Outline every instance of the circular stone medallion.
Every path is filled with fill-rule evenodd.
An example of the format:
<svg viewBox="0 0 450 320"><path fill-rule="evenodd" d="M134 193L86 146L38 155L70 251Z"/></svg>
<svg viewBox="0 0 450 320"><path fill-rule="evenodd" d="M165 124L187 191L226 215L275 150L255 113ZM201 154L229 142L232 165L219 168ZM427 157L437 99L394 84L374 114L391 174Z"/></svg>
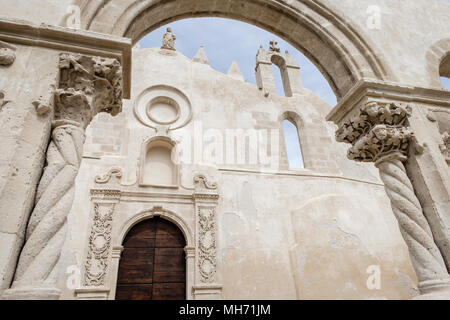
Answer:
<svg viewBox="0 0 450 320"><path fill-rule="evenodd" d="M149 102L147 109L147 114L150 119L156 123L164 125L171 124L175 122L179 119L180 113L180 108L177 102L171 98L167 97L160 96L153 99Z"/></svg>

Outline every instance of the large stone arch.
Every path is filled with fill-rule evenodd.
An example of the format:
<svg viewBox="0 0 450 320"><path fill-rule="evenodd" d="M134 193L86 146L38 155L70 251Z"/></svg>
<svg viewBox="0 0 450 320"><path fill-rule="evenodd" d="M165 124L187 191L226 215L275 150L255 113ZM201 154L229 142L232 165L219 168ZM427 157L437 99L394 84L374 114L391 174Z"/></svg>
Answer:
<svg viewBox="0 0 450 320"><path fill-rule="evenodd" d="M450 78L450 38L446 38L439 41L432 45L428 51L426 55L427 64L427 68L429 72L430 80L430 84L434 87L441 88L440 76Z"/></svg>
<svg viewBox="0 0 450 320"><path fill-rule="evenodd" d="M194 0L75 0L75 4L81 7L83 28L93 31L132 38L135 43L149 32L165 24L185 18L198 17L219 17L235 19L255 25L276 34L290 43L303 53L318 67L329 83L339 100L344 96L357 81L366 78L395 81L394 77L388 69L380 53L374 51L373 46L368 39L363 39L349 21L344 19L321 4L321 0Z"/></svg>

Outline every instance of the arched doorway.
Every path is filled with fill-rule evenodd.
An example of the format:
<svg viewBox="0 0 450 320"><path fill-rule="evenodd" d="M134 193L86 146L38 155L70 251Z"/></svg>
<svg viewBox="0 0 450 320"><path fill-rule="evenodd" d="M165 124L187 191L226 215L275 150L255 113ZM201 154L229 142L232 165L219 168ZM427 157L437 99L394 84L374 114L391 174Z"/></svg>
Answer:
<svg viewBox="0 0 450 320"><path fill-rule="evenodd" d="M183 234L179 228L172 223L160 217L155 217L140 222L131 229L123 241L123 251L119 266L116 294L116 300L181 300L186 299L186 266L184 249L186 244Z"/></svg>

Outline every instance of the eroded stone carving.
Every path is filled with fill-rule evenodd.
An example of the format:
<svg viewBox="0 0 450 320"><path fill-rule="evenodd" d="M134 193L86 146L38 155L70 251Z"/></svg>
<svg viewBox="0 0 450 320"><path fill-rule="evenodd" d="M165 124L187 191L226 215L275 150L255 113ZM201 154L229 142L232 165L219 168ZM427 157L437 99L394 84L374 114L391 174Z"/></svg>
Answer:
<svg viewBox="0 0 450 320"><path fill-rule="evenodd" d="M167 28L167 30L163 37L161 50L162 49L172 50L176 50L175 47L175 43L176 37L172 32L171 28Z"/></svg>
<svg viewBox="0 0 450 320"><path fill-rule="evenodd" d="M446 162L450 165L450 135L448 132L444 132L443 136L442 137L444 143L440 145L440 149L445 158Z"/></svg>
<svg viewBox="0 0 450 320"><path fill-rule="evenodd" d="M278 42L276 41L270 41L270 46L269 50L273 52L280 52L280 48L278 46L277 48Z"/></svg>
<svg viewBox="0 0 450 320"><path fill-rule="evenodd" d="M215 208L199 208L198 215L199 231L198 250L199 256L198 260L199 272L201 276L201 281L205 283L210 283L215 280L216 270L216 240L215 227L216 229L215 220Z"/></svg>
<svg viewBox="0 0 450 320"><path fill-rule="evenodd" d="M362 136L366 134L376 125L403 126L406 122L408 117L411 113L410 107L400 104L386 103L370 102L362 107L358 115L354 117L349 121L343 124L341 128L336 132L336 137L339 142L345 142L353 144Z"/></svg>
<svg viewBox="0 0 450 320"><path fill-rule="evenodd" d="M0 111L2 110L4 106L10 102L12 101L5 98L6 94L2 91L0 91Z"/></svg>
<svg viewBox="0 0 450 320"><path fill-rule="evenodd" d="M100 286L104 284L108 263L108 259L111 245L111 234L113 217L115 206L114 204L101 205L98 203L94 203L94 214L93 223L89 237L88 252L86 259L84 286Z"/></svg>
<svg viewBox="0 0 450 320"><path fill-rule="evenodd" d="M33 283L44 283L48 286L54 285L53 280L46 281L57 263L65 237L67 216L72 205L74 194L74 182L79 169L85 137L85 129L93 117L99 112L108 112L114 115L121 111L121 96L122 92L121 67L118 60L70 54L61 54L60 59L60 78L59 87L55 93L55 111L50 144L46 155L47 163L37 191L35 205L27 227L25 242L17 266L13 287L28 286Z"/></svg>
<svg viewBox="0 0 450 320"><path fill-rule="evenodd" d="M0 42L0 65L5 66L9 66L13 64L15 60L16 56L15 53L16 49L17 48L5 42L1 41Z"/></svg>
<svg viewBox="0 0 450 320"><path fill-rule="evenodd" d="M414 134L407 128L403 127L395 127L383 125L377 125L365 135L358 139L353 146L348 152L349 159L362 162L375 162L380 159L395 152L399 152L402 154L406 154L411 140Z"/></svg>
<svg viewBox="0 0 450 320"><path fill-rule="evenodd" d="M95 178L95 183L100 184L105 184L109 182L110 182L111 178L115 177L118 181L119 180L122 178L122 169L118 167L113 167L106 173L102 175L97 175Z"/></svg>
<svg viewBox="0 0 450 320"><path fill-rule="evenodd" d="M41 116L46 114L50 112L51 111L51 107L46 103L44 102L42 98L39 99L32 102L34 103L31 103L35 106L37 114Z"/></svg>
<svg viewBox="0 0 450 320"><path fill-rule="evenodd" d="M407 119L411 112L409 107L394 103L386 103L370 102L361 108L358 114L343 124L336 134L337 141L353 144L347 155L351 160L369 162L374 162L380 171L380 176L385 185L386 192L390 199L393 211L398 221L401 233L409 249L414 268L421 284L437 280L441 280L449 278L443 258L435 242L429 225L423 213L421 205L416 195L403 163L407 160L408 150L414 139L414 135L407 126Z"/></svg>

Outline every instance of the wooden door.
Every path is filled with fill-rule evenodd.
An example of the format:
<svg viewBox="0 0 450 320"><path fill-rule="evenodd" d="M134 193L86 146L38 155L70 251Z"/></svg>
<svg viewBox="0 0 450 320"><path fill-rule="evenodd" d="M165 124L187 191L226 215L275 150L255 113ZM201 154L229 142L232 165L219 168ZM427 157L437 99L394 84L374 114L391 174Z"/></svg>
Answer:
<svg viewBox="0 0 450 320"><path fill-rule="evenodd" d="M185 299L186 286L186 265L184 248L185 246L185 240L181 231L173 223L158 217L143 221L132 228L127 235L123 243L124 248L120 261L116 293L116 300L181 300Z"/></svg>

